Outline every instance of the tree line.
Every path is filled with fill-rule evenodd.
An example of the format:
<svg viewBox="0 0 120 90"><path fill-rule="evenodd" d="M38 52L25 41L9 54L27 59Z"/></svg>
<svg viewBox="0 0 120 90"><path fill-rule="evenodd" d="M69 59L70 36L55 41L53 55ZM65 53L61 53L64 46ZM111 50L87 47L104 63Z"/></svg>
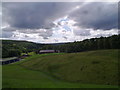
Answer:
<svg viewBox="0 0 120 90"><path fill-rule="evenodd" d="M95 38L87 39L82 41L78 41L67 43L61 43L57 44L59 43L53 44L43 44L30 42L24 41L7 40L2 40L2 45L0 45L0 48L2 48L2 58L10 57L19 56L22 54L20 53L25 53L34 52L39 53L40 50L59 50L60 52L69 53L79 52L86 51L94 50L105 49L119 49L120 47L120 35L112 35L114 36L106 37Z"/></svg>
<svg viewBox="0 0 120 90"><path fill-rule="evenodd" d="M58 45L60 44L56 45L46 45L41 48L42 49L49 49L60 50L62 52L71 53L76 52L87 51L92 50L107 49L119 49L120 47L120 35L112 35L114 36L106 37L94 38L88 39L81 41L77 41L69 43L62 44Z"/></svg>
<svg viewBox="0 0 120 90"><path fill-rule="evenodd" d="M28 53L34 51L35 51L41 47L42 45L43 44L39 44L31 42L23 41L9 40L2 40L2 46L1 44L2 52L2 58L10 57L19 56L23 53Z"/></svg>

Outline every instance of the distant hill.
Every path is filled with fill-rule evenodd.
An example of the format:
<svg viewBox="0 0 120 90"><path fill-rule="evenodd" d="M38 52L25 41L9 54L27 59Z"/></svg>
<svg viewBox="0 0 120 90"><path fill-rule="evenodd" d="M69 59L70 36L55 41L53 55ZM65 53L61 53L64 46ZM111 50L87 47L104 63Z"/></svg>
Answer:
<svg viewBox="0 0 120 90"><path fill-rule="evenodd" d="M86 39L82 41L78 41L65 43L61 44L63 43L59 44L49 44L42 47L42 49L51 49L60 50L62 52L71 53L78 52L87 51L94 50L109 49L119 49L120 47L120 35L111 35L113 36L106 37L102 37L96 38Z"/></svg>
<svg viewBox="0 0 120 90"><path fill-rule="evenodd" d="M3 58L8 57L17 56L21 55L21 53L34 52L38 53L40 49L41 51L41 49L44 50L60 50L61 52L70 53L78 52L87 51L94 50L109 49L119 49L120 47L120 35L115 35L108 37L104 37L96 38L86 39L82 41L78 41L65 43L58 43L44 44L36 43L25 41L8 40L2 40L2 46L1 44L2 50L2 56Z"/></svg>
<svg viewBox="0 0 120 90"><path fill-rule="evenodd" d="M0 41L2 41L2 45L0 45L1 48L2 46L2 56L3 58L15 56L18 56L22 53L26 53L35 51L34 52L41 50L39 49L45 49L41 47L44 47L42 46L47 47L49 45L56 46L57 45L61 45L65 43L53 43L49 44L37 43L26 41L22 41L18 40L20 41L16 40L1 40Z"/></svg>
<svg viewBox="0 0 120 90"><path fill-rule="evenodd" d="M25 41L10 40L9 40L2 40L2 56L3 58L6 57L18 56L22 53L25 53L33 51L40 49L43 45L44 44L39 44L31 42Z"/></svg>
<svg viewBox="0 0 120 90"><path fill-rule="evenodd" d="M39 71L43 72L64 81L78 83L90 84L111 85L118 85L118 77L119 79L118 72L118 49L114 49L110 50L98 50L85 52L75 53L70 53L55 55L43 56L39 56L31 58L28 60L22 62L19 64L25 68L32 70Z"/></svg>

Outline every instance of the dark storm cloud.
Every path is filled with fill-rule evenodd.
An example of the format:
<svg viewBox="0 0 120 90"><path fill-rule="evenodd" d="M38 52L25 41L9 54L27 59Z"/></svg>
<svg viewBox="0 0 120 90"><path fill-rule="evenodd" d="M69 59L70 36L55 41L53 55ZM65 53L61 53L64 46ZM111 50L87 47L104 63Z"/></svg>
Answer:
<svg viewBox="0 0 120 90"><path fill-rule="evenodd" d="M9 38L13 35L12 31L2 31L2 38Z"/></svg>
<svg viewBox="0 0 120 90"><path fill-rule="evenodd" d="M69 11L73 8L78 5L80 5L83 3L66 3L48 2L41 2L33 3L28 2L24 3L5 3L5 2L2 4L3 8L3 24L6 23L10 24L11 27L20 28L25 28L23 29L29 28L33 29L40 28L50 28L54 26L53 21L54 20L59 18L63 16L68 14ZM77 22L76 24L77 26L81 26L86 28L101 29L108 29L117 28L118 24L117 26L118 17L117 19L118 12L117 14L118 8L117 3L114 4L106 3L91 2L90 4L83 5L83 7L73 12L68 16L73 19Z"/></svg>
<svg viewBox="0 0 120 90"><path fill-rule="evenodd" d="M7 28L3 28L2 31L6 31L7 32L12 31L16 31L17 28L9 27L5 27Z"/></svg>
<svg viewBox="0 0 120 90"><path fill-rule="evenodd" d="M120 1L118 4L118 23L119 25L118 24L118 29L120 29ZM120 35L120 30L118 32Z"/></svg>
<svg viewBox="0 0 120 90"><path fill-rule="evenodd" d="M70 3L66 3L48 2L41 2L37 3L33 2L32 3L28 2L14 3L16 2L4 2L2 5L2 22L3 34L2 32L3 38L9 38L13 36L17 39L17 38L22 39L29 40L34 37L35 39L31 39L33 40L38 41L38 38L42 39L41 38L42 36L43 40L46 40L47 39L51 41L52 35L54 36L54 34L56 35L55 38L58 38L61 33L62 34L64 34L60 32L60 34L58 33L52 31L56 30L60 31L59 30L64 27L59 23L58 24L60 28L53 24L53 22L59 20L59 19L63 20L63 17L68 16L68 19L76 22L76 24L75 24L78 28L71 26L74 24L70 24L71 27L71 31L73 28L73 32L75 36L85 36L86 38L90 36L92 36L91 30L94 29L96 29L93 31L97 32L96 28L101 30L104 29L103 32L105 30L117 28L118 14L117 10L118 8L117 3L112 4L108 3L100 3L90 2L86 4L84 3L76 3L72 2ZM70 36L67 36L63 35L63 36L60 40L62 40L62 38L67 40L71 39ZM21 34L17 36L16 36L16 31ZM52 39L56 42L58 42L60 41L56 39ZM99 34L95 36L98 37L102 35L103 34ZM105 32L105 34L104 37L106 34ZM79 7L80 5L80 9Z"/></svg>
<svg viewBox="0 0 120 90"><path fill-rule="evenodd" d="M97 35L94 35L94 37L102 37L100 36L104 37L108 36L106 37L113 35L109 33L107 35L106 33L102 34L98 33Z"/></svg>
<svg viewBox="0 0 120 90"><path fill-rule="evenodd" d="M33 3L28 2L30 3L3 3L3 22L7 22L11 27L22 28L29 28L33 29L40 28L50 28L54 26L53 21L54 20L65 15L66 15L67 11L73 6L77 4L75 3L62 3L48 2L50 3L46 2L35 3L31 2Z"/></svg>
<svg viewBox="0 0 120 90"><path fill-rule="evenodd" d="M51 36L52 36L53 33L52 30L49 29L49 30L39 32L39 36L42 36L44 38L42 39L47 39Z"/></svg>
<svg viewBox="0 0 120 90"><path fill-rule="evenodd" d="M78 36L87 36L91 35L90 30L74 30L74 34Z"/></svg>
<svg viewBox="0 0 120 90"><path fill-rule="evenodd" d="M105 3L99 2L100 3L96 2L93 2L85 5L84 6L73 13L71 13L70 18L74 19L77 23L75 24L78 26L80 26L84 28L88 28L99 29L109 30L110 29L116 28L118 27L117 23L118 25L118 7L117 3L107 3L103 2Z"/></svg>

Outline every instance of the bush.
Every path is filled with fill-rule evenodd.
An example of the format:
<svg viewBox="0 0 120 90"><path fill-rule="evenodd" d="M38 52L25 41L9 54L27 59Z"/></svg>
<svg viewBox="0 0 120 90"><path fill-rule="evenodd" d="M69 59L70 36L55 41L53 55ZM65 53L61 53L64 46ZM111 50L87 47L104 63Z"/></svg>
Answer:
<svg viewBox="0 0 120 90"><path fill-rule="evenodd" d="M21 55L21 51L17 50L13 50L15 49L7 51L9 52L9 57L20 56Z"/></svg>

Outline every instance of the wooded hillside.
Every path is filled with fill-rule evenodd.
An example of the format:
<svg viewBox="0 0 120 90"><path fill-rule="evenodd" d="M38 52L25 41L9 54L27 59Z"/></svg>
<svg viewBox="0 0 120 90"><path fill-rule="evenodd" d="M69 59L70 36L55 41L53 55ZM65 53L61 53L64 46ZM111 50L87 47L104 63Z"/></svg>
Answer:
<svg viewBox="0 0 120 90"><path fill-rule="evenodd" d="M88 39L81 41L77 41L69 43L61 43L57 44L59 43L53 44L43 44L24 41L7 40L2 40L2 56L3 58L8 57L17 56L21 55L21 53L35 52L38 53L40 49L41 50L60 50L60 52L71 53L75 52L88 51L93 50L108 49L119 49L120 47L119 48L120 42L120 35L112 35L114 36L106 37L94 38Z"/></svg>

